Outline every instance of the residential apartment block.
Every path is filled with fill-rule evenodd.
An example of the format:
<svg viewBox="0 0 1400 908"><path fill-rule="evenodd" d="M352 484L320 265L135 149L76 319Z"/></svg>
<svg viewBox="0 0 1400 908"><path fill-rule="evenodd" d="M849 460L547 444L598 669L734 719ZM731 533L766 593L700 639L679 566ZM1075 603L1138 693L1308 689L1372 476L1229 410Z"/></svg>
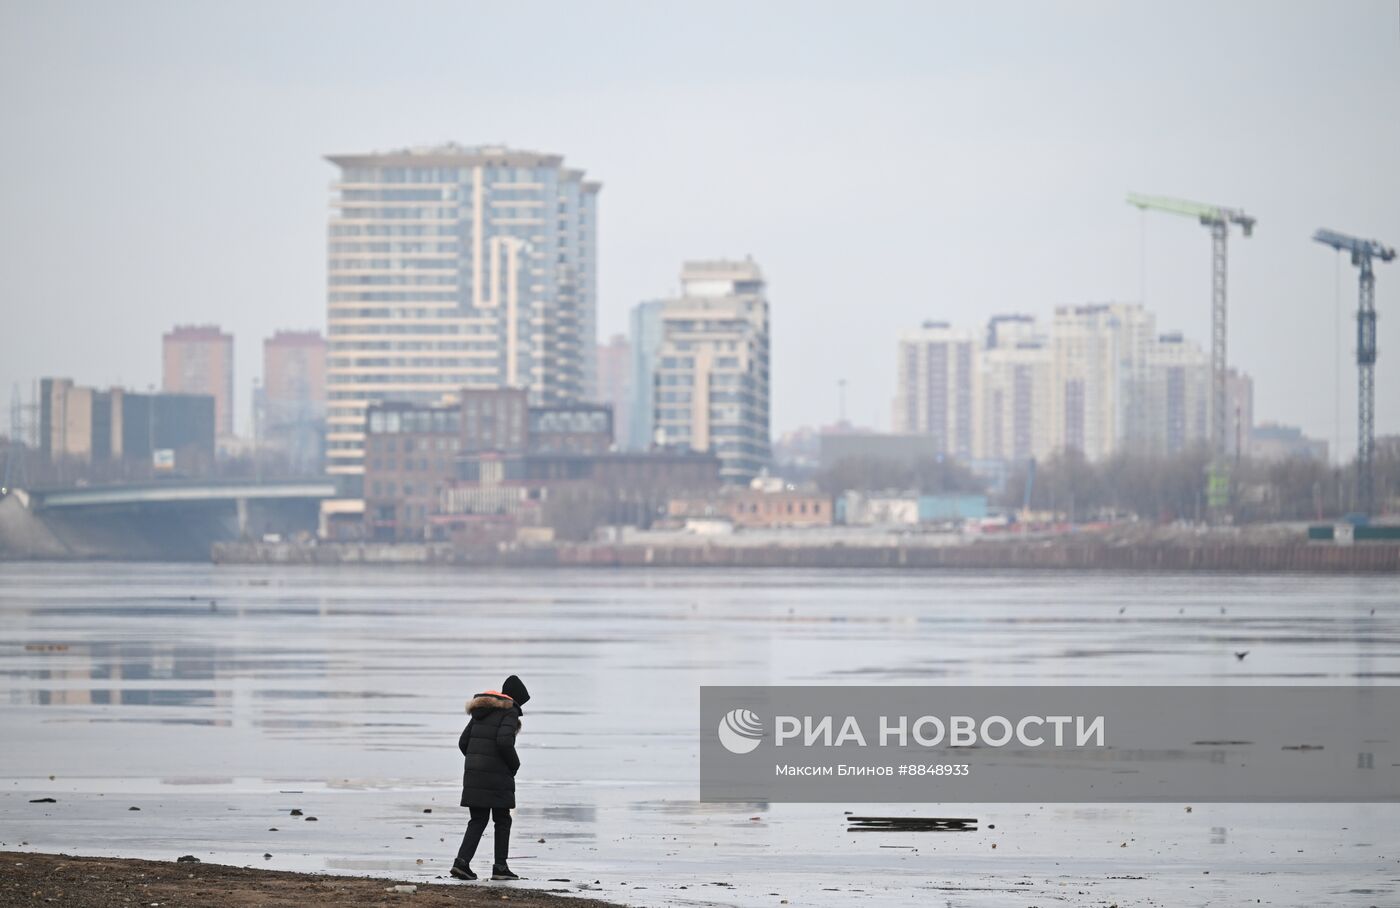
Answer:
<svg viewBox="0 0 1400 908"><path fill-rule="evenodd" d="M592 397L596 381L596 220L599 183L585 179L583 171L566 167L562 156L493 146L469 147L451 144L390 152L328 156L341 171L333 189L328 252L328 471L353 476L363 473L366 412L373 403L393 401L432 406L460 388L524 388L534 405L556 405Z"/></svg>
<svg viewBox="0 0 1400 908"><path fill-rule="evenodd" d="M1043 457L1051 448L1050 420L1052 379L1052 358L1047 336L1030 315L995 316L989 323L984 345L979 352L975 380L975 432L974 453L978 459L1005 461L1024 461L1033 457Z"/></svg>
<svg viewBox="0 0 1400 908"><path fill-rule="evenodd" d="M1139 304L1108 303L1056 307L1051 330L1052 382L1050 438L1052 450L1075 449L1094 461L1108 456L1117 450L1121 441L1143 425L1141 389L1145 386L1148 350L1155 339L1155 319Z"/></svg>
<svg viewBox="0 0 1400 908"><path fill-rule="evenodd" d="M215 405L215 427L218 438L225 439L234 435L234 338L216 325L178 326L162 337L162 391L173 394L203 394L213 396Z"/></svg>
<svg viewBox="0 0 1400 908"><path fill-rule="evenodd" d="M901 332L898 346L898 374L892 424L896 433L930 435L937 448L945 454L965 460L973 458L975 381L974 359L977 346L972 333L951 327L947 322L928 321L918 328Z"/></svg>
<svg viewBox="0 0 1400 908"><path fill-rule="evenodd" d="M654 300L640 303L633 308L630 317L630 373L629 382L628 433L624 440L626 449L645 452L659 443L656 434L656 374L663 337L665 300Z"/></svg>
<svg viewBox="0 0 1400 908"><path fill-rule="evenodd" d="M1045 458L1057 450L1076 449L1094 461L1125 450L1174 455L1208 439L1210 360L1200 347L1174 332L1158 333L1154 315L1139 304L1109 303L1056 307L1050 326L1041 326L1029 315L1002 315L991 318L984 333L976 335L943 322L929 322L900 334L894 412L895 437L914 439L933 453L966 461L1011 462ZM1231 398L1236 411L1230 423L1247 446L1252 424L1252 384L1247 376L1234 373Z"/></svg>
<svg viewBox="0 0 1400 908"><path fill-rule="evenodd" d="M1140 389L1142 424L1130 428L1124 443L1142 450L1170 454L1182 452L1195 443L1209 438L1210 380L1209 355L1197 345L1186 341L1179 332L1160 334L1148 350L1146 384ZM1227 424L1233 426L1234 420L1230 419Z"/></svg>
<svg viewBox="0 0 1400 908"><path fill-rule="evenodd" d="M632 402L631 382L632 372L632 349L625 335L616 334L605 344L599 344L597 354L597 399L601 402L611 405L616 439L620 447L628 447L631 435L629 425Z"/></svg>
<svg viewBox="0 0 1400 908"><path fill-rule="evenodd" d="M1253 382L1250 376L1232 368L1227 371L1227 426L1226 455L1231 458L1251 456L1254 421L1254 395Z"/></svg>
<svg viewBox="0 0 1400 908"><path fill-rule="evenodd" d="M770 458L769 375L769 319L764 280L758 265L751 260L737 261L717 260L685 262L681 274L681 297L642 304L634 309L632 346L635 366L631 428L633 442L717 454L725 483L747 483L768 465Z"/></svg>
<svg viewBox="0 0 1400 908"><path fill-rule="evenodd" d="M319 331L279 331L263 342L263 378L255 403L255 421L258 443L280 452L294 471L302 473L318 472L322 464L326 398L326 341Z"/></svg>

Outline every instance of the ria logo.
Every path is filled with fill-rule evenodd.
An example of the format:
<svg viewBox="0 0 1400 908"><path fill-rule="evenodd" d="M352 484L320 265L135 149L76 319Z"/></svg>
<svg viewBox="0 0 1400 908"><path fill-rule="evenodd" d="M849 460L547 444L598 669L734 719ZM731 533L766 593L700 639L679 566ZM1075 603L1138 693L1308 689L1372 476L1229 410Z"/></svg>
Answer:
<svg viewBox="0 0 1400 908"><path fill-rule="evenodd" d="M762 722L756 714L747 709L738 708L731 710L722 717L718 727L718 737L725 748L733 754L746 754L756 749L761 742L763 735Z"/></svg>

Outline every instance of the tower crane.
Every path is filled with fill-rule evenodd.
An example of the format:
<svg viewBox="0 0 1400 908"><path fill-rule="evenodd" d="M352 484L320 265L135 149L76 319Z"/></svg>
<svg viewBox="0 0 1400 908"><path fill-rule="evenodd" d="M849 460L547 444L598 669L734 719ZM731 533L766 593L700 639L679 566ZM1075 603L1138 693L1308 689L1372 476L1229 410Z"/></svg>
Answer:
<svg viewBox="0 0 1400 908"><path fill-rule="evenodd" d="M1251 236L1256 219L1237 209L1170 198L1129 194L1126 201L1142 210L1154 210L1197 218L1201 224L1210 228L1212 240L1212 334L1211 353L1212 387L1210 414L1210 441L1212 451L1218 461L1223 462L1227 443L1227 299L1226 288L1227 266L1227 242L1230 224L1239 224L1245 237Z"/></svg>
<svg viewBox="0 0 1400 908"><path fill-rule="evenodd" d="M1359 268L1359 294L1357 316L1358 418L1357 477L1356 505L1360 512L1369 515L1374 505L1373 467L1374 447L1374 366L1377 354L1373 259L1388 263L1396 257L1396 251L1375 240L1364 240L1326 229L1318 229L1313 236L1314 241L1330 246L1335 250L1349 252L1352 264Z"/></svg>

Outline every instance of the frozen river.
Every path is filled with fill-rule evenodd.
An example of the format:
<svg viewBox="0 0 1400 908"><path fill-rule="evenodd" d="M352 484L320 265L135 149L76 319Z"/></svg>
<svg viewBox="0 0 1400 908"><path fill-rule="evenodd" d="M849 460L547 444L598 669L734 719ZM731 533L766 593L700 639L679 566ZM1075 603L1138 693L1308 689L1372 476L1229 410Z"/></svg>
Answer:
<svg viewBox="0 0 1400 908"><path fill-rule="evenodd" d="M697 693L701 684L1400 684L1400 593L1393 578L833 572L540 571L0 564L0 841L6 849L165 858L191 853L205 860L286 869L371 873L426 880L446 874L466 817L458 805L461 759L455 747L467 696L518 672L529 686L512 865L534 885L592 893L632 904L848 904L854 897L897 905L1371 905L1400 903L1400 805L704 805L697 803ZM978 817L978 832L846 833L844 812Z"/></svg>

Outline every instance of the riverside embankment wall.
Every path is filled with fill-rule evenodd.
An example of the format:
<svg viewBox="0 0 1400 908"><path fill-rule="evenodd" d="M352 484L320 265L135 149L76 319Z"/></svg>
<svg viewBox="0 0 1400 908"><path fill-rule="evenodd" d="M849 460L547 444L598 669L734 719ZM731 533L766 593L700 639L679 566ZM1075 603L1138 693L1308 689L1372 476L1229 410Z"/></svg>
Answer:
<svg viewBox="0 0 1400 908"><path fill-rule="evenodd" d="M1005 542L936 546L776 546L570 544L456 551L445 545L336 544L304 545L257 543L216 543L212 555L216 563L275 564L446 564L533 567L592 567L779 568L862 568L1028 570L1074 570L1353 573L1400 573L1400 545L1374 544L1343 546L1320 544L1102 544L1051 541L1028 543Z"/></svg>

